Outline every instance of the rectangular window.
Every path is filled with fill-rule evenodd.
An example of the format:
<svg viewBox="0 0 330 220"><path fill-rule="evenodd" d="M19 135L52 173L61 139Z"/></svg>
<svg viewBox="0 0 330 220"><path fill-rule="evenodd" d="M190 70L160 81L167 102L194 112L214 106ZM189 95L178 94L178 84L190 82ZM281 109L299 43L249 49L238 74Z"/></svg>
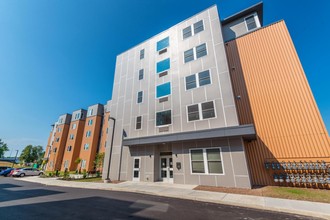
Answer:
<svg viewBox="0 0 330 220"><path fill-rule="evenodd" d="M186 28L184 28L182 32L183 32L183 39L185 39L193 35L192 34L191 26L190 26Z"/></svg>
<svg viewBox="0 0 330 220"><path fill-rule="evenodd" d="M68 146L67 149L67 151L71 151L72 150L72 146Z"/></svg>
<svg viewBox="0 0 330 220"><path fill-rule="evenodd" d="M187 90L210 84L211 84L210 71L208 70L200 72L197 74L196 74L185 77L186 89ZM197 77L197 81L196 79Z"/></svg>
<svg viewBox="0 0 330 220"><path fill-rule="evenodd" d="M137 103L142 103L143 99L143 91L140 91L138 92Z"/></svg>
<svg viewBox="0 0 330 220"><path fill-rule="evenodd" d="M81 163L81 168L84 169L86 168L86 160L82 160Z"/></svg>
<svg viewBox="0 0 330 220"><path fill-rule="evenodd" d="M197 87L196 80L196 75L194 74L195 75L188 76L184 79L186 79L186 90L192 89Z"/></svg>
<svg viewBox="0 0 330 220"><path fill-rule="evenodd" d="M60 137L56 138L56 142L59 142L60 138L58 138Z"/></svg>
<svg viewBox="0 0 330 220"><path fill-rule="evenodd" d="M72 124L72 129L76 129L76 124Z"/></svg>
<svg viewBox="0 0 330 220"><path fill-rule="evenodd" d="M85 143L84 148L84 150L88 150L89 148L89 144L87 143Z"/></svg>
<svg viewBox="0 0 330 220"><path fill-rule="evenodd" d="M188 121L192 121L201 119L199 117L199 109L198 104L196 104L194 105L188 106Z"/></svg>
<svg viewBox="0 0 330 220"><path fill-rule="evenodd" d="M166 110L168 111L157 112L156 115L156 126L160 126L167 125L171 124L171 110Z"/></svg>
<svg viewBox="0 0 330 220"><path fill-rule="evenodd" d="M206 102L201 104L202 108L202 115L203 119L211 118L215 117L214 105L213 101L209 102Z"/></svg>
<svg viewBox="0 0 330 220"><path fill-rule="evenodd" d="M139 72L139 80L142 80L144 76L144 69L140 69Z"/></svg>
<svg viewBox="0 0 330 220"><path fill-rule="evenodd" d="M255 17L256 16L252 15L246 18L245 19L246 26L248 31L252 30L258 27L257 26L255 19Z"/></svg>
<svg viewBox="0 0 330 220"><path fill-rule="evenodd" d="M93 114L93 109L89 109L88 112L87 116L92 116Z"/></svg>
<svg viewBox="0 0 330 220"><path fill-rule="evenodd" d="M157 42L157 51L160 51L168 47L169 45L169 37L167 37Z"/></svg>
<svg viewBox="0 0 330 220"><path fill-rule="evenodd" d="M156 89L156 97L158 98L170 95L171 93L171 84L172 83L168 82L157 86Z"/></svg>
<svg viewBox="0 0 330 220"><path fill-rule="evenodd" d="M160 73L165 71L169 69L170 69L170 58L168 58L166 59L161 61L157 63L157 65L156 70L157 68L157 73Z"/></svg>
<svg viewBox="0 0 330 220"><path fill-rule="evenodd" d="M198 22L197 22L193 25L194 29L194 34L196 34L204 30L203 21L202 20Z"/></svg>
<svg viewBox="0 0 330 220"><path fill-rule="evenodd" d="M90 137L91 135L91 131L87 131L86 133L86 137Z"/></svg>
<svg viewBox="0 0 330 220"><path fill-rule="evenodd" d="M72 140L74 139L74 134L70 134L70 135L69 139Z"/></svg>
<svg viewBox="0 0 330 220"><path fill-rule="evenodd" d="M203 149L192 149L190 150L191 160L191 169L192 173L216 174L223 174L223 167L221 157L221 153L220 148L207 148Z"/></svg>
<svg viewBox="0 0 330 220"><path fill-rule="evenodd" d="M195 50L191 49L184 52L184 62L186 63L191 61L194 60L194 51Z"/></svg>
<svg viewBox="0 0 330 220"><path fill-rule="evenodd" d="M88 124L89 126L93 124L93 119L89 119L91 120L88 120Z"/></svg>
<svg viewBox="0 0 330 220"><path fill-rule="evenodd" d="M203 150L201 149L197 150L191 150L191 161L192 173L205 173L204 158L203 154Z"/></svg>
<svg viewBox="0 0 330 220"><path fill-rule="evenodd" d="M209 70L208 70L198 73L199 82L199 86L207 85L211 83L210 75Z"/></svg>
<svg viewBox="0 0 330 220"><path fill-rule="evenodd" d="M142 128L142 116L138 116L136 119L136 128L137 130Z"/></svg>
<svg viewBox="0 0 330 220"><path fill-rule="evenodd" d="M54 148L53 152L56 153L57 152L57 148Z"/></svg>
<svg viewBox="0 0 330 220"><path fill-rule="evenodd" d="M75 119L80 119L80 113L78 113L75 115Z"/></svg>
<svg viewBox="0 0 330 220"><path fill-rule="evenodd" d="M144 59L144 52L145 52L143 48L141 51L140 49L140 60L143 59Z"/></svg>
<svg viewBox="0 0 330 220"><path fill-rule="evenodd" d="M197 59L199 58L207 55L206 44L204 44L206 43L202 44L196 47L196 59Z"/></svg>

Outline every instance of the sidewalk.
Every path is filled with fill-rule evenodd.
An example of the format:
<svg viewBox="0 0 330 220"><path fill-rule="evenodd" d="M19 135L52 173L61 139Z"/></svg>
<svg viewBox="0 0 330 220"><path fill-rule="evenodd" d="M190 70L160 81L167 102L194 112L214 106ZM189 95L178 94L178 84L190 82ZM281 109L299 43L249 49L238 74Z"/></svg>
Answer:
<svg viewBox="0 0 330 220"><path fill-rule="evenodd" d="M303 201L283 199L246 195L231 194L227 193L212 192L193 190L196 186L194 185L188 185L172 184L157 182L152 183L142 182L131 182L129 181L117 184L105 183L63 181L52 178L26 177L24 178L16 178L19 180L54 186L83 188L120 191L142 193L146 194L192 200L238 206L284 212L330 219L330 204L314 202Z"/></svg>

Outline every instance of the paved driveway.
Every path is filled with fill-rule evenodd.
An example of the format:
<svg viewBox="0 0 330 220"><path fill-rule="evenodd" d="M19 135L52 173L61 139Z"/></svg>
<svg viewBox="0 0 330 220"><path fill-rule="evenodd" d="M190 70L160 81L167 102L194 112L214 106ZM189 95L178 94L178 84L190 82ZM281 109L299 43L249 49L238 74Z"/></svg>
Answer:
<svg viewBox="0 0 330 220"><path fill-rule="evenodd" d="M85 189L62 187L47 186L35 183L20 181L10 178L0 177L0 219L6 220L15 219L33 220L46 219L57 219L61 220L68 219L151 219L244 219L278 219L282 220L289 219L311 219L310 217L306 217L282 213L273 212L209 203L178 199L161 197L135 193L120 192L101 190Z"/></svg>

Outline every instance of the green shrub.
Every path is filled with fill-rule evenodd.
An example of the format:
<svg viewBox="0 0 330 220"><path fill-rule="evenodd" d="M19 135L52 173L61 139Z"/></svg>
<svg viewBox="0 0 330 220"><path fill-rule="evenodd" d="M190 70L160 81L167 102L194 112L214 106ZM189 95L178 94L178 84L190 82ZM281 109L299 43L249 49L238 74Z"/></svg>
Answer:
<svg viewBox="0 0 330 220"><path fill-rule="evenodd" d="M83 169L83 178L86 178L87 177L87 173L86 169Z"/></svg>

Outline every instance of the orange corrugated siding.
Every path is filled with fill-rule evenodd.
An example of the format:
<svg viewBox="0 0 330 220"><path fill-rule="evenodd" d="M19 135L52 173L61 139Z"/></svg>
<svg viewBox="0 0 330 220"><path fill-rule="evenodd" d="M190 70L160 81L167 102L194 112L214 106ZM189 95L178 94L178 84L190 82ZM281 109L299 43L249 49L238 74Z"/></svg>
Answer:
<svg viewBox="0 0 330 220"><path fill-rule="evenodd" d="M235 97L242 96L236 102L240 123L245 124L254 122L257 133L257 140L246 144L246 151L252 177L253 184L263 185L272 183L270 176L264 169L264 161L273 159L280 160L308 160L312 158L320 158L329 161L330 153L330 147L328 135L299 59L284 21L281 21L226 43L226 48Z"/></svg>

